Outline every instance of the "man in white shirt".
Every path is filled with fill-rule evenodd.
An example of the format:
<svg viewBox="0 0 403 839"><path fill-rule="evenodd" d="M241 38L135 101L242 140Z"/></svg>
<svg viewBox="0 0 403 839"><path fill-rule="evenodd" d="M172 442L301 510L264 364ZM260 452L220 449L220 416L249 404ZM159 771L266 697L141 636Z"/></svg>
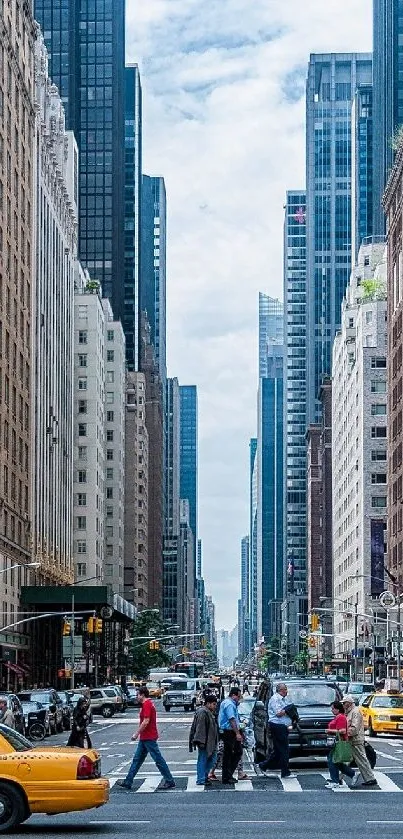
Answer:
<svg viewBox="0 0 403 839"><path fill-rule="evenodd" d="M263 771L268 770L280 769L282 778L290 777L291 773L289 767L289 729L292 725L292 721L285 710L290 703L287 699L288 688L284 683L279 683L276 687L276 691L268 702L268 715L269 727L273 745L273 750L269 758L258 765L258 768Z"/></svg>

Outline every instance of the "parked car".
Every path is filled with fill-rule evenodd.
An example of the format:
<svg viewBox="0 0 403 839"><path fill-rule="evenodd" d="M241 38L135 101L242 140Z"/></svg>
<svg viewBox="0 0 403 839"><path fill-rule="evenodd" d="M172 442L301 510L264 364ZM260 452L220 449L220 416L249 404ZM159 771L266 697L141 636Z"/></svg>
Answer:
<svg viewBox="0 0 403 839"><path fill-rule="evenodd" d="M336 683L309 679L284 679L288 689L287 701L296 705L300 720L297 728L294 727L289 737L290 753L291 757L307 755L326 755L328 751L326 730L333 717L331 705L334 700L341 699L341 693ZM267 705L276 687L276 682L272 683L265 679L260 685L252 712L252 718L255 741L255 761L259 762L265 759L271 748L271 743L268 719Z"/></svg>
<svg viewBox="0 0 403 839"><path fill-rule="evenodd" d="M74 709L70 699L69 693L66 691L58 691L58 694L62 702L63 725L63 729L67 731L71 730L73 711Z"/></svg>
<svg viewBox="0 0 403 839"><path fill-rule="evenodd" d="M45 744L34 746L20 733L0 724L0 833L7 833L12 831L24 822L34 813L58 814L98 807L107 802L109 797L109 782L101 777L100 754L93 749L83 749L67 747L53 747Z"/></svg>
<svg viewBox="0 0 403 839"><path fill-rule="evenodd" d="M89 691L91 706L91 710L93 714L101 714L105 718L109 718L121 708L121 701L116 692L112 687L103 687L101 688L91 688Z"/></svg>
<svg viewBox="0 0 403 839"><path fill-rule="evenodd" d="M49 714L47 708L40 703L35 701L21 702L22 705L24 716L25 735L32 740L41 740L50 733L49 720Z"/></svg>
<svg viewBox="0 0 403 839"><path fill-rule="evenodd" d="M52 734L63 731L63 704L61 699L55 689L50 688L48 689L35 689L28 691L23 691L18 694L20 701L33 701L38 702L48 709L50 732Z"/></svg>
<svg viewBox="0 0 403 839"><path fill-rule="evenodd" d="M13 715L14 719L14 725L16 730L22 734L24 734L25 730L24 715L23 709L21 703L19 699L15 694L8 692L2 692L0 695L0 699L7 702L7 709L11 711Z"/></svg>
<svg viewBox="0 0 403 839"><path fill-rule="evenodd" d="M183 707L185 711L194 710L201 700L201 685L199 680L186 680L184 679L175 681L172 686L165 691L163 698L163 704L165 711L169 712L172 707Z"/></svg>
<svg viewBox="0 0 403 839"><path fill-rule="evenodd" d="M117 685L110 685L106 687L110 687L115 690L116 694L118 698L118 711L122 713L126 711L127 705L127 699L126 695L121 686Z"/></svg>
<svg viewBox="0 0 403 839"><path fill-rule="evenodd" d="M158 682L151 681L146 684L150 697L160 699L163 693L163 690Z"/></svg>

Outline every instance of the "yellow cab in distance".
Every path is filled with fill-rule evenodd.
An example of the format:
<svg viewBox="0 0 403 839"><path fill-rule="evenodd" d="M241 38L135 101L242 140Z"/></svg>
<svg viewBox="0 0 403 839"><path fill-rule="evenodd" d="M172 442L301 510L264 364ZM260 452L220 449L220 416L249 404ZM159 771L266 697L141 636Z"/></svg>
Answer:
<svg viewBox="0 0 403 839"><path fill-rule="evenodd" d="M147 688L149 692L149 696L152 698L161 698L163 694L163 690L160 685L156 682L147 682Z"/></svg>
<svg viewBox="0 0 403 839"><path fill-rule="evenodd" d="M365 728L368 729L370 736L375 736L379 733L403 733L403 694L393 690L381 691L365 696L359 707L363 716Z"/></svg>
<svg viewBox="0 0 403 839"><path fill-rule="evenodd" d="M30 741L18 732L0 723L0 833L8 833L24 822L34 813L43 813L51 815L99 807L109 800L109 781L101 777L100 757L96 750L69 747L40 745L33 747Z"/></svg>

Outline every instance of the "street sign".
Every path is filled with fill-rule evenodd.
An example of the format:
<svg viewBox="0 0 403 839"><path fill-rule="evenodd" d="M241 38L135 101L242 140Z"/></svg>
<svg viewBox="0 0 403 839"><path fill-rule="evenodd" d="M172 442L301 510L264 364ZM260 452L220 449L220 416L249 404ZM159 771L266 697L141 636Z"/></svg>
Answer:
<svg viewBox="0 0 403 839"><path fill-rule="evenodd" d="M300 630L299 632L299 636L301 639L305 639L306 638L308 634L306 630Z"/></svg>
<svg viewBox="0 0 403 839"><path fill-rule="evenodd" d="M381 594L379 598L379 602L385 609L392 608L396 605L396 598L394 594L387 590Z"/></svg>
<svg viewBox="0 0 403 839"><path fill-rule="evenodd" d="M72 644L71 643L71 636L64 636L62 640L63 644L63 657L71 657ZM82 643L83 641L82 636L74 636L74 656L77 657L82 656L83 652L83 647Z"/></svg>

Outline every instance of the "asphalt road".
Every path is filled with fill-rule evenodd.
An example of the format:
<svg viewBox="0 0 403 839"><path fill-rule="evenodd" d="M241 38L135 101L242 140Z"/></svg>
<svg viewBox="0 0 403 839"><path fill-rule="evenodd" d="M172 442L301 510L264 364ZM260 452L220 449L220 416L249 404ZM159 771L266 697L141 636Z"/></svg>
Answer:
<svg viewBox="0 0 403 839"><path fill-rule="evenodd" d="M20 829L21 835L28 839L39 836L73 839L82 835L127 839L138 836L168 839L210 839L218 833L236 832L243 837L260 838L264 829L278 829L290 839L335 837L346 831L354 839L360 839L368 833L388 832L388 837L401 837L403 829L403 737L380 736L371 741L378 752L377 774L379 788L333 791L324 788L328 773L324 761L294 761L292 767L297 777L282 783L277 775L267 778L256 778L246 757L244 766L251 780L241 782L232 790L223 789L219 784L210 789L195 787L195 771L196 755L188 752L188 733L192 716L181 711L163 712L162 703L157 702L160 736L160 747L176 780L176 789L172 791L157 791L161 778L154 764L148 758L129 793L116 786L116 779L125 777L135 747L129 740L137 725L138 711L131 710L108 721L96 717L91 729L93 744L101 752L103 773L111 780L110 802L98 810L53 817L34 816ZM68 735L58 735L49 741L55 744L66 742Z"/></svg>

